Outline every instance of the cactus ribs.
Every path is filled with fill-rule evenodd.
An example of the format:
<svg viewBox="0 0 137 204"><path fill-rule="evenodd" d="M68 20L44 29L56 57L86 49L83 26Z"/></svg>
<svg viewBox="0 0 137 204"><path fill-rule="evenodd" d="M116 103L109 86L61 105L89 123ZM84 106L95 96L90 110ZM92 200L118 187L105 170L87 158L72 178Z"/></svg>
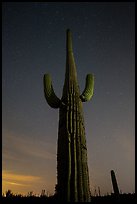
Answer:
<svg viewBox="0 0 137 204"><path fill-rule="evenodd" d="M58 197L60 201L75 202L90 202L90 195L89 176L87 160L87 150L85 132L82 103L90 100L93 94L94 84L94 78L92 74L87 74L85 88L82 94L80 94L79 85L78 86L76 67L73 54L72 45L72 36L70 31L68 28L67 32L66 49L66 67L65 80L63 90L62 98L60 99L57 97L53 89L52 82L49 74L44 74L44 91L47 102L52 108L59 108L59 122L58 137L57 160L57 191Z"/></svg>

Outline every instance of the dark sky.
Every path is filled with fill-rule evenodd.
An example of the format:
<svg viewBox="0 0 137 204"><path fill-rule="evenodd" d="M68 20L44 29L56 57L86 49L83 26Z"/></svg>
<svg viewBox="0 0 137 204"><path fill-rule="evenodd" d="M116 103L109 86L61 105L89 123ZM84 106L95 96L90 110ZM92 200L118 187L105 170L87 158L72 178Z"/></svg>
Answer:
<svg viewBox="0 0 137 204"><path fill-rule="evenodd" d="M102 194L113 192L110 177L110 170L114 170L118 180L118 185L122 192L134 192L134 188L135 170L134 159L135 121L134 117L135 113L135 38L135 4L130 2L116 3L67 2L8 2L3 4L2 9L2 120L3 132L2 147L3 191L12 188L13 192L26 193L32 191L40 193L42 189L46 189L49 193L53 193L56 182L56 157L58 126L58 110L49 107L44 97L43 84L43 74L50 73L52 78L54 89L57 96L61 98L65 76L66 46L66 29L70 28L72 32L74 56L77 68L78 79L81 92L84 90L86 74L93 73L95 78L95 82L94 95L91 101L83 104L88 152L88 159L90 178L91 194L99 185Z"/></svg>

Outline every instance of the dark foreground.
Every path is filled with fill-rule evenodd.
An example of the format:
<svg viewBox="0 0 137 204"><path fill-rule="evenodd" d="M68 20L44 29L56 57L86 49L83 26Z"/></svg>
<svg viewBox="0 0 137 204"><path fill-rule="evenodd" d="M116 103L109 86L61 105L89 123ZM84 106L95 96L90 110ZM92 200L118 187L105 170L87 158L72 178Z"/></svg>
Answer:
<svg viewBox="0 0 137 204"><path fill-rule="evenodd" d="M52 196L48 197L45 196L41 197L37 197L33 196L27 197L13 196L11 197L2 197L2 204L24 204L29 203L38 204L55 203L60 203L57 198L56 196ZM90 202L93 204L133 204L137 203L137 201L135 197L135 194L120 194L118 198L117 199L114 195L102 196L91 197L92 201Z"/></svg>

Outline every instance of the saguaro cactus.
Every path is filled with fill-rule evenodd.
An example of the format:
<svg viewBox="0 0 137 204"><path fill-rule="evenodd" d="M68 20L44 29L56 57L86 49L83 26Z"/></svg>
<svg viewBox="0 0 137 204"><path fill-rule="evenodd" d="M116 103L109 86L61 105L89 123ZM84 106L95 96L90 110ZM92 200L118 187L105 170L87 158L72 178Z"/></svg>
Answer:
<svg viewBox="0 0 137 204"><path fill-rule="evenodd" d="M116 178L114 170L111 170L111 178L114 192L115 195L119 195L119 190Z"/></svg>
<svg viewBox="0 0 137 204"><path fill-rule="evenodd" d="M72 38L70 30L68 28L67 32L66 49L66 67L65 80L63 89L62 98L60 99L56 96L52 86L51 78L48 73L44 75L44 87L45 97L49 105L54 108L59 108L59 121L58 136L57 159L57 193L60 201L75 202L79 201L82 202L86 202L90 201L90 196L89 177L87 159L87 150L86 143L84 122L82 106L82 102L89 101L93 94L94 78L92 74L88 74L86 78L86 83L85 88L82 94L80 94L79 86L78 85L76 67L73 54L72 45Z"/></svg>

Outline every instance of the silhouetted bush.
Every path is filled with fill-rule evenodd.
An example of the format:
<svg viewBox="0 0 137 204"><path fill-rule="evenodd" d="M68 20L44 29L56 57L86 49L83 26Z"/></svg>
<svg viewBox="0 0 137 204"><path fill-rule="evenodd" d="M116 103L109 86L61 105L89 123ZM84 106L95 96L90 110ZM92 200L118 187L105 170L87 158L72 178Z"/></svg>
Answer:
<svg viewBox="0 0 137 204"><path fill-rule="evenodd" d="M57 196L56 194L48 197L47 196L43 196L37 197L33 195L32 196L28 196L24 197L20 195L13 195L11 191L7 191L7 197L2 197L2 204L26 204L26 202L31 204L38 204L55 203L60 203L57 198ZM120 194L119 197L117 197L113 194L105 196L92 196L91 199L91 203L94 204L134 204L136 203L135 194L136 193L131 194L131 193L127 194Z"/></svg>

